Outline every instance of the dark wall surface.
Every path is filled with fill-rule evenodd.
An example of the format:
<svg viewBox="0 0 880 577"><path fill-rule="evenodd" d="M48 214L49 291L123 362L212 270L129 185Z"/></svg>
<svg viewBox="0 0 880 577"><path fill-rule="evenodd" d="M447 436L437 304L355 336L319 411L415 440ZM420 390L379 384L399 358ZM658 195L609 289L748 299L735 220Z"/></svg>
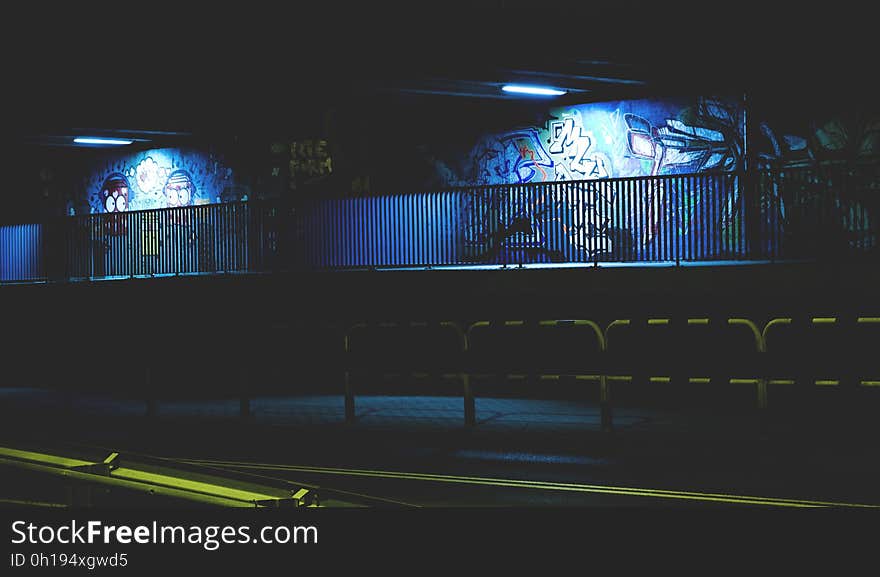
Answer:
<svg viewBox="0 0 880 577"><path fill-rule="evenodd" d="M604 325L616 318L674 317L747 317L762 326L769 318L791 316L880 316L875 287L880 286L880 269L862 265L775 265L714 267L539 269L480 271L377 271L318 273L289 276L188 277L88 283L0 287L0 311L4 334L2 386L47 384L139 393L161 382L165 394L235 391L243 368L253 371L263 386L289 383L293 374L338 390L343 328L355 322L455 320L463 324L479 320L525 320L587 318Z"/></svg>

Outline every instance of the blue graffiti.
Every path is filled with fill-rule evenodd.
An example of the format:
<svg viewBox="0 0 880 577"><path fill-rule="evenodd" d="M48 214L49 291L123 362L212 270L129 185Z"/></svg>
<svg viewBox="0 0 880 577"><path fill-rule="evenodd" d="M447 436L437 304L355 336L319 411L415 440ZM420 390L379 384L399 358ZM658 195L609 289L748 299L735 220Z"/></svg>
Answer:
<svg viewBox="0 0 880 577"><path fill-rule="evenodd" d="M554 161L544 148L537 129L525 129L502 135L483 144L473 156L477 173L483 182L516 183L532 182L537 176L539 181L552 180Z"/></svg>
<svg viewBox="0 0 880 577"><path fill-rule="evenodd" d="M77 213L100 213L163 208L229 201L244 200L244 195L230 195L229 192L236 189L232 171L212 155L196 150L172 149L155 149L131 154L119 154L110 156L88 177L84 179L79 203L74 207Z"/></svg>

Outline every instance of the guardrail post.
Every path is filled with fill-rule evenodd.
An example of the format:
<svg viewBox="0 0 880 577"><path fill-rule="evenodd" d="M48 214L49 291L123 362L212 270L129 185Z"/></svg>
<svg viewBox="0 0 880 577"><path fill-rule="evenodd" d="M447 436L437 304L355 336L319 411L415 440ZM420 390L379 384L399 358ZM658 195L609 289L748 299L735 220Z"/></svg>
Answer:
<svg viewBox="0 0 880 577"><path fill-rule="evenodd" d="M240 417L244 419L251 417L250 400L248 393L250 375L246 363L240 367L239 377L240 395Z"/></svg>
<svg viewBox="0 0 880 577"><path fill-rule="evenodd" d="M355 402L353 388L351 382L350 357L351 348L350 347L350 331L355 328L356 324L348 330L344 335L344 404L345 422L350 424L355 422Z"/></svg>
<svg viewBox="0 0 880 577"><path fill-rule="evenodd" d="M609 344L608 333L613 326L630 325L630 320L626 319L617 319L608 324L604 332L600 331L597 324L594 328L600 338L601 352L604 361L602 373L600 376L600 395L601 427L603 432L613 432L613 417L612 410L611 391L607 373L609 366L608 362L609 352Z"/></svg>
<svg viewBox="0 0 880 577"><path fill-rule="evenodd" d="M768 406L767 379L765 375L760 375L757 386L758 396L758 409L764 412Z"/></svg>
<svg viewBox="0 0 880 577"><path fill-rule="evenodd" d="M613 432L613 415L610 391L606 374L605 373L606 366L602 366L601 372L599 376L600 388L600 430L603 432ZM574 324L585 324L593 330L598 340L602 364L605 365L606 359L607 342L602 330L596 322L589 320L576 320Z"/></svg>
<svg viewBox="0 0 880 577"><path fill-rule="evenodd" d="M350 379L350 371L346 368L345 375L345 419L346 423L353 423L355 420L355 401Z"/></svg>
<svg viewBox="0 0 880 577"><path fill-rule="evenodd" d="M490 324L486 321L478 321L469 325L466 330L461 331L464 368L462 376L463 384L464 408L465 425L471 426L476 424L476 418L475 399L470 381L470 356L471 352L469 334L477 326L487 326Z"/></svg>
<svg viewBox="0 0 880 577"><path fill-rule="evenodd" d="M792 318L774 318L767 323L759 334L759 340L760 352L766 360L767 348L767 342L766 338L769 328L777 324L791 324ZM762 374L759 383L759 408L763 409L767 409L769 404L767 388L768 380L766 374ZM766 365L766 363L761 364Z"/></svg>
<svg viewBox="0 0 880 577"><path fill-rule="evenodd" d="M741 318L728 318L728 325L736 325L738 324L746 326L751 330L755 341L756 350L763 361L766 349L766 344L764 336L766 332L766 326L764 332L760 331L755 323L749 319ZM766 362L759 363L756 388L757 400L757 407L763 414L768 405L767 396L767 377L764 370Z"/></svg>
<svg viewBox="0 0 880 577"><path fill-rule="evenodd" d="M600 405L601 427L601 432L613 432L613 417L610 396L610 392L606 376L604 373L600 375Z"/></svg>
<svg viewBox="0 0 880 577"><path fill-rule="evenodd" d="M465 426L472 426L476 424L475 411L475 401L470 384L470 374L466 372L462 374L463 388L464 412Z"/></svg>
<svg viewBox="0 0 880 577"><path fill-rule="evenodd" d="M469 345L467 334L457 323L450 321L442 321L439 325L451 327L458 334L461 347L461 351L462 355L460 359L461 367L459 374L463 388L464 420L466 426L470 426L475 425L476 421L475 414L475 402L472 390L470 384L470 378L469 367L467 366Z"/></svg>

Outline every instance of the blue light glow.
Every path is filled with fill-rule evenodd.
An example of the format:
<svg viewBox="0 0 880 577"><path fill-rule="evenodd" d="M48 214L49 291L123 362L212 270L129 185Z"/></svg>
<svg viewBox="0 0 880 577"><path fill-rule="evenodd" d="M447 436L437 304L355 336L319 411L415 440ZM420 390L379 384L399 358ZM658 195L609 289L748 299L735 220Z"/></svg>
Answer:
<svg viewBox="0 0 880 577"><path fill-rule="evenodd" d="M121 139L113 139L94 137L78 137L74 138L74 142L80 144L109 145L119 146L120 145L129 145L134 141Z"/></svg>
<svg viewBox="0 0 880 577"><path fill-rule="evenodd" d="M43 227L39 224L14 225L0 226L0 282L35 281L45 278L43 250Z"/></svg>
<svg viewBox="0 0 880 577"><path fill-rule="evenodd" d="M606 459L583 456L535 453L473 450L457 450L453 455L461 458L491 461L498 461L522 463L556 464L571 465L606 465L610 462Z"/></svg>
<svg viewBox="0 0 880 577"><path fill-rule="evenodd" d="M565 94L567 91L558 89L534 86L522 85L506 85L501 88L506 92L532 95L547 96L557 96Z"/></svg>

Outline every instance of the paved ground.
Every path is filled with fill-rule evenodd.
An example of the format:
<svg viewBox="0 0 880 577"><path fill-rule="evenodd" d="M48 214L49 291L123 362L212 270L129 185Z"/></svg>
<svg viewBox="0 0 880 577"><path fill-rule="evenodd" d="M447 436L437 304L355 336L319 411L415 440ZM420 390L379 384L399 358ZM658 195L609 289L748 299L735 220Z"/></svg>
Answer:
<svg viewBox="0 0 880 577"><path fill-rule="evenodd" d="M438 397L358 396L356 424L345 424L342 396L260 397L251 400L251 417L242 420L238 399L160 401L155 417L148 417L146 402L94 394L68 398L55 392L21 388L0 389L1 438L5 444L24 442L39 446L82 445L154 455L208 466L316 484L408 504L426 506L738 506L771 503L749 499L756 496L782 505L784 500L880 504L880 469L873 441L864 427L846 428L821 420L763 422L754 415L723 415L702 411L689 412L632 407L615 410L615 431L611 434L600 432L598 406L582 401L477 398L477 426L464 427L462 398Z"/></svg>
<svg viewBox="0 0 880 577"><path fill-rule="evenodd" d="M476 430L490 432L532 431L550 433L598 432L600 428L600 411L596 403L562 400L476 398ZM463 400L458 397L423 396L360 396L356 398L357 427L367 429L459 430L464 428ZM119 398L97 392L69 397L55 391L30 388L0 388L0 403L7 410L62 412L82 416L112 416L147 417L147 403L141 399ZM754 422L740 415L719 416L695 411L685 414L680 411L652 409L641 407L621 407L614 410L614 426L617 431L700 431L704 433L746 435L753 433ZM344 423L344 401L342 396L332 395L256 397L250 400L250 422L268 425L338 425ZM156 416L165 419L238 419L242 408L238 399L160 400L156 405Z"/></svg>

